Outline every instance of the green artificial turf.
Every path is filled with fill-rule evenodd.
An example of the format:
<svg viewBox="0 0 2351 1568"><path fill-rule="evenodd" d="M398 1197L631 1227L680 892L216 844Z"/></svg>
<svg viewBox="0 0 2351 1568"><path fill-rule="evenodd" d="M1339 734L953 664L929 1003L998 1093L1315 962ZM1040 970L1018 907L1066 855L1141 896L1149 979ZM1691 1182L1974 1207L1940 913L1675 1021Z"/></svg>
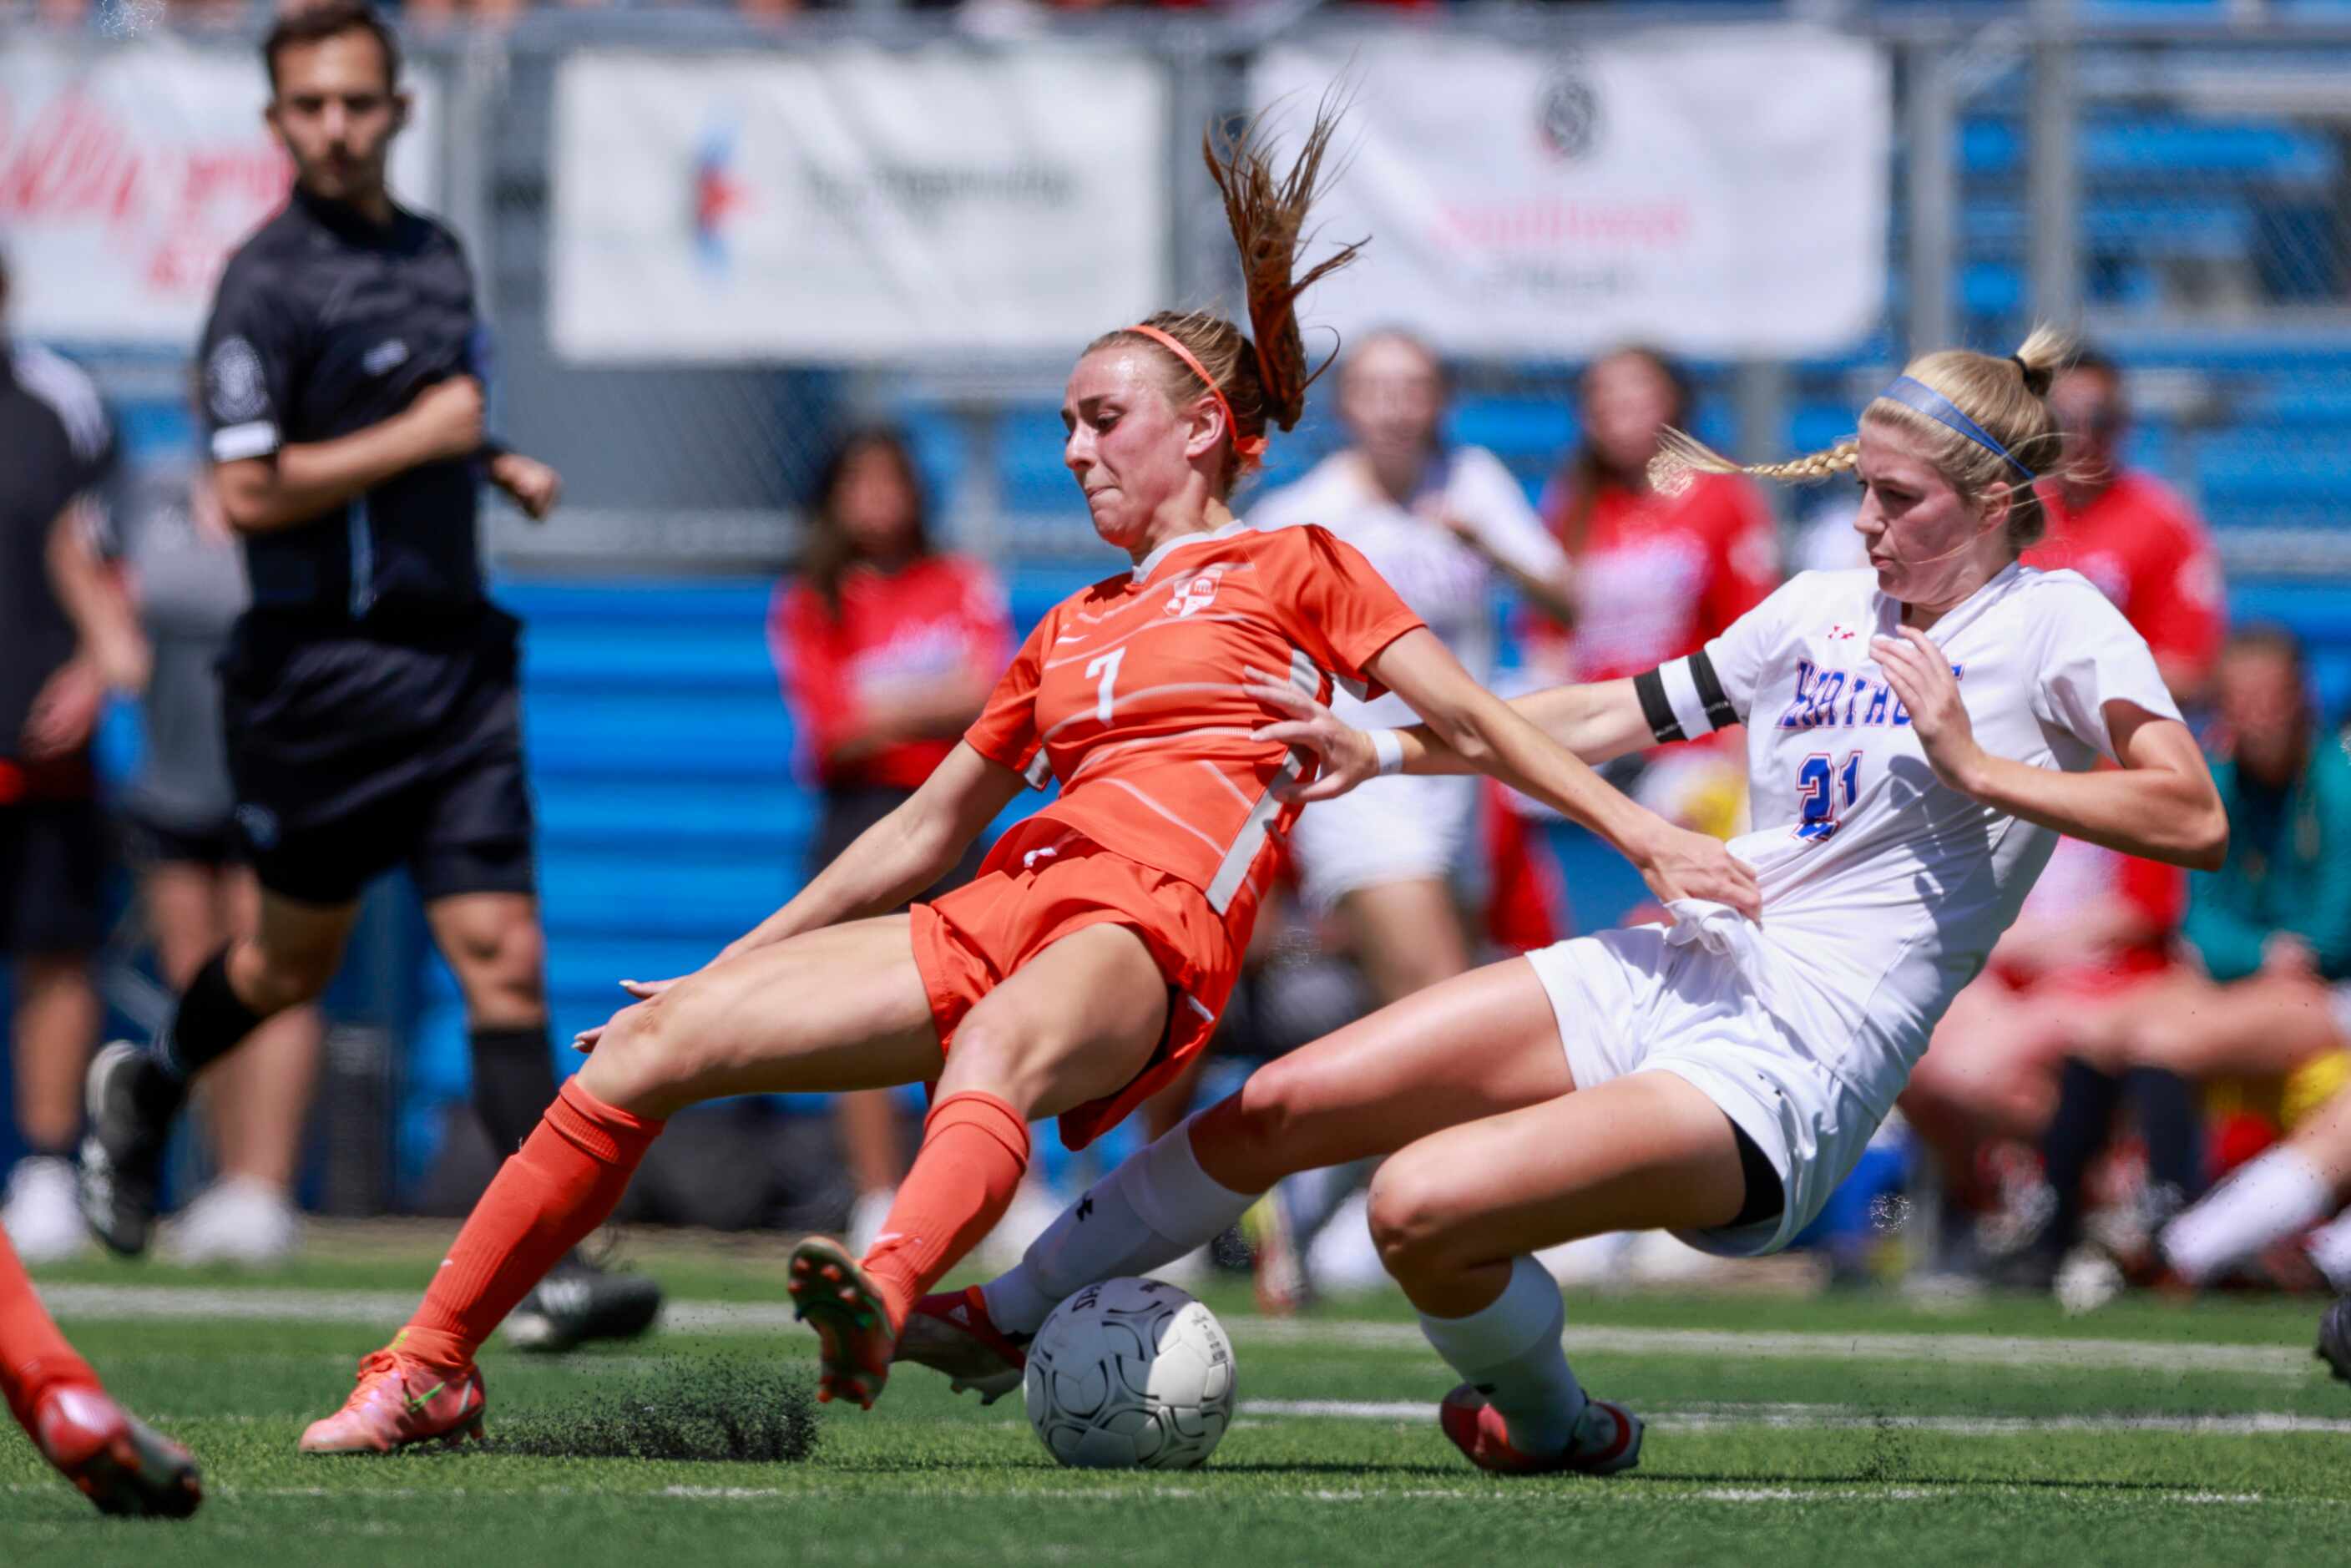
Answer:
<svg viewBox="0 0 2351 1568"><path fill-rule="evenodd" d="M189 1443L204 1464L209 1500L187 1524L103 1521L42 1468L28 1446L0 1431L0 1563L470 1565L1128 1563L1232 1568L1290 1563L2193 1563L2351 1562L2351 1392L2307 1357L2314 1303L2236 1301L2187 1307L2132 1300L2077 1321L2036 1302L1990 1302L1930 1312L1890 1297L1571 1296L1571 1343L1585 1382L1653 1420L1640 1469L1615 1479L1501 1480L1470 1471L1436 1431L1432 1408L1450 1381L1392 1298L1283 1324L1262 1324L1230 1289L1210 1293L1238 1344L1242 1416L1206 1470L1175 1474L1075 1473L1052 1465L1009 1400L986 1410L918 1370L903 1370L874 1413L825 1408L810 1432L798 1413L811 1367L811 1336L774 1323L781 1270L768 1256L654 1260L684 1295L751 1313L750 1326L705 1311L700 1328L555 1360L488 1353L489 1448L371 1458L307 1458L293 1448L303 1424L340 1402L356 1359L433 1258L321 1260L263 1281L92 1264L43 1275L44 1284L115 1288L192 1317L67 1308L67 1327L125 1402ZM300 1290L338 1304L306 1320ZM756 1458L588 1457L653 1452Z"/></svg>

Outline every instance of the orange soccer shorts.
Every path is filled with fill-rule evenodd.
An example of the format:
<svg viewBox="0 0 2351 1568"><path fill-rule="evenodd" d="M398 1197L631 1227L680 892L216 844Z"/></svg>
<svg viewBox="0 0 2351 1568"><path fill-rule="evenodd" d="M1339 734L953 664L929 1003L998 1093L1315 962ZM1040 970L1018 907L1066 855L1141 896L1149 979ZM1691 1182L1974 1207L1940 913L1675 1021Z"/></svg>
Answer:
<svg viewBox="0 0 2351 1568"><path fill-rule="evenodd" d="M933 901L912 905L914 951L944 1051L952 1051L955 1030L977 1002L1044 947L1087 926L1104 923L1126 926L1143 939L1170 989L1166 1033L1146 1068L1116 1093L1081 1105L1060 1118L1062 1139L1071 1148L1081 1148L1175 1079L1205 1049L1240 969L1241 947L1196 888L1050 823L1032 820L1033 848L1001 843L977 879Z"/></svg>

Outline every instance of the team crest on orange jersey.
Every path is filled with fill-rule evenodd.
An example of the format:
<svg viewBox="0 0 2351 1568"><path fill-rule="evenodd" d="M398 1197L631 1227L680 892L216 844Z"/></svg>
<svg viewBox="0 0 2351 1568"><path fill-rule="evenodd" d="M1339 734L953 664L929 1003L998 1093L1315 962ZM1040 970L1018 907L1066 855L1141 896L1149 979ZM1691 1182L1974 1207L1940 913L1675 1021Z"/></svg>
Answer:
<svg viewBox="0 0 2351 1568"><path fill-rule="evenodd" d="M1213 603L1219 586L1221 571L1207 571L1178 582L1165 607L1165 612L1186 619Z"/></svg>

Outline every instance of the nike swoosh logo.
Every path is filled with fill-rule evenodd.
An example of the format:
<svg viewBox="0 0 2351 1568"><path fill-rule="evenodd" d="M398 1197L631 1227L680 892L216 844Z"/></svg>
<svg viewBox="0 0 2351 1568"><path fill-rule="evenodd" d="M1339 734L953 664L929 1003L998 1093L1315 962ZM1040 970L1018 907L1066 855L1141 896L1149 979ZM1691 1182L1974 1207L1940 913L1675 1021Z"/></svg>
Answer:
<svg viewBox="0 0 2351 1568"><path fill-rule="evenodd" d="M406 1402L409 1410L421 1412L429 1402L448 1385L448 1380L444 1379L420 1396L409 1396Z"/></svg>

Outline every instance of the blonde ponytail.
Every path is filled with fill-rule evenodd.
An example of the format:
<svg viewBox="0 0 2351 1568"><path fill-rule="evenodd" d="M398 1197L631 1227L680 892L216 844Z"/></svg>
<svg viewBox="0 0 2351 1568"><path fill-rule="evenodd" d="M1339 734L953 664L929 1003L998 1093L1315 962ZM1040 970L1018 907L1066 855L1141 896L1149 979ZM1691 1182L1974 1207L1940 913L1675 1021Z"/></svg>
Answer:
<svg viewBox="0 0 2351 1568"><path fill-rule="evenodd" d="M1670 427L1660 434L1659 450L1646 467L1650 486L1670 497L1686 492L1698 473L1738 474L1788 483L1807 483L1849 471L1857 464L1858 438L1847 437L1821 451L1793 459L1767 464L1741 465L1727 458L1684 432Z"/></svg>
<svg viewBox="0 0 2351 1568"><path fill-rule="evenodd" d="M2009 357L1998 358L1964 350L1946 350L1921 356L1905 366L1901 378L1920 384L1902 391L1933 407L1959 416L1956 425L1896 397L1882 394L1868 404L1861 416L1901 428L1920 439L1939 472L1970 502L1998 484L2009 488L2008 542L2018 554L2038 542L2046 528L2046 515L2032 480L2055 471L2060 455L2060 434L2045 399L2055 376L2074 356L2074 341L2069 335L2043 322ZM1667 430L1648 468L1651 486L1667 496L1681 494L1698 473L1740 474L1799 484L1848 472L1858 464L1858 437L1846 437L1821 452L1781 463L1741 465L1730 461L1680 431ZM1997 444L1988 445L1959 427L1970 423Z"/></svg>

